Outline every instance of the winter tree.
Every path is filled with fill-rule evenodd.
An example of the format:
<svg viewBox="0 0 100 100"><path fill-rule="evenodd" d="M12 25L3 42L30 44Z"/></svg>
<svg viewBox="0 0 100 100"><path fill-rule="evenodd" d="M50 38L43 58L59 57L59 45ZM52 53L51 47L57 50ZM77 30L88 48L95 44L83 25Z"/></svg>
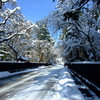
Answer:
<svg viewBox="0 0 100 100"><path fill-rule="evenodd" d="M28 51L28 47L29 49L31 45L29 42L29 41L31 34L35 33L34 31L36 28L35 24L34 24L30 21L26 21L24 16L22 14L20 10L20 7L18 7L16 0L2 0L1 3L2 5L0 11L0 45L1 43L0 48L1 48L0 51L1 60L16 60L20 58L20 57L24 55L25 57L25 54L24 54L27 49Z"/></svg>
<svg viewBox="0 0 100 100"><path fill-rule="evenodd" d="M37 60L39 62L50 62L48 61L52 58L50 57L51 55L51 50L54 44L54 40L51 38L50 33L46 25L47 24L42 23L42 21L38 21L36 24L38 28L35 32L34 37L33 35L34 39L31 40L32 45L33 49L31 53L33 53L30 55L34 57L30 58L33 60L31 61L36 61Z"/></svg>
<svg viewBox="0 0 100 100"><path fill-rule="evenodd" d="M57 7L56 5L57 10L56 10L44 20L51 26L52 24L54 32L56 32L58 30L62 30L62 34L61 36L63 40L63 50L62 55L67 61L71 58L75 56L77 56L84 59L85 60L99 61L100 59L100 45L99 47L100 41L100 32L99 34L100 26L100 1L98 0L58 0ZM56 0L52 0L54 1Z"/></svg>

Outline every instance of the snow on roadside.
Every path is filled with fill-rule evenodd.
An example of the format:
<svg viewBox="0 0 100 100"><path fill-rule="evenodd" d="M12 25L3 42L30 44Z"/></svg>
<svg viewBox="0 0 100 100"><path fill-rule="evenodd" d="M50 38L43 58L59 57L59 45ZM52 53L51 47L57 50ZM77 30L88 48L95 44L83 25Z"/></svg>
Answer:
<svg viewBox="0 0 100 100"><path fill-rule="evenodd" d="M74 82L74 81L66 68L63 68L60 72L60 76L58 80L55 85L51 88L51 91L49 91L47 97L46 95L45 99L42 100L85 100L83 96L79 90L78 89L75 83Z"/></svg>
<svg viewBox="0 0 100 100"><path fill-rule="evenodd" d="M11 73L8 71L1 71L0 74L0 78L4 78L9 76L16 75L22 73L29 72L40 69L38 68L34 68L36 69L26 69L22 71L15 72ZM40 68L41 68L41 67L40 66Z"/></svg>
<svg viewBox="0 0 100 100"><path fill-rule="evenodd" d="M3 71L5 72L0 72L0 78L3 78L11 75L11 73L7 71Z"/></svg>

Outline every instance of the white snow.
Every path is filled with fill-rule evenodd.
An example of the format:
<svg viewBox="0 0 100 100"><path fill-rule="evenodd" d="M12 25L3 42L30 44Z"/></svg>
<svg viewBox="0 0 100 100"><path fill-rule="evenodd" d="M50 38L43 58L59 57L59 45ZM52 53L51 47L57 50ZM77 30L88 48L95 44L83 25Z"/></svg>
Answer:
<svg viewBox="0 0 100 100"><path fill-rule="evenodd" d="M29 61L30 60L26 57L19 57L23 60Z"/></svg>
<svg viewBox="0 0 100 100"><path fill-rule="evenodd" d="M52 91L48 92L48 94L45 98L45 99L42 100L84 100L84 98L76 86L76 84L75 84L73 79L71 77L67 69L65 68L64 68L60 71L60 75L57 82L56 83L52 88L51 90L53 89L56 91Z"/></svg>
<svg viewBox="0 0 100 100"><path fill-rule="evenodd" d="M3 71L5 72L0 72L0 78L6 77L10 75L11 74L7 71Z"/></svg>
<svg viewBox="0 0 100 100"><path fill-rule="evenodd" d="M100 64L100 62L98 60L97 62L91 61L82 61L78 62L72 62L72 64Z"/></svg>
<svg viewBox="0 0 100 100"><path fill-rule="evenodd" d="M13 96L9 98L5 99L8 100L84 100L84 98L80 91L78 89L75 83L74 82L74 81L70 75L70 73L69 73L67 68L63 68L65 67L62 65L57 65L55 66L46 68L46 66L43 66L38 68L33 71L37 73L41 76L37 76L36 75L38 74L36 74L30 77L35 77L36 76L36 78L34 79L34 83L31 84L26 87L17 93ZM4 77L5 76L12 75L11 73L7 72L0 72L0 76ZM31 71L32 69L28 70L25 71ZM16 73L14 74L16 74L20 73L18 72ZM24 71L20 72L21 73Z"/></svg>
<svg viewBox="0 0 100 100"><path fill-rule="evenodd" d="M25 69L27 70L17 72L11 73L8 71L6 71L0 72L0 78L8 77L9 76L16 75L22 73L33 71L35 69Z"/></svg>

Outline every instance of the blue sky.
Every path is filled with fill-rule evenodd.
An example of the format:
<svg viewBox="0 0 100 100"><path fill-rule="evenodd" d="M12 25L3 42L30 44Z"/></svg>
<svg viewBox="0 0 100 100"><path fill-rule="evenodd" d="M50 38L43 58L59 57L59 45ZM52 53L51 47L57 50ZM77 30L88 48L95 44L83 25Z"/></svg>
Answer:
<svg viewBox="0 0 100 100"><path fill-rule="evenodd" d="M50 14L51 11L55 10L56 2L52 2L52 0L15 0L17 1L19 6L20 6L22 13L28 21L29 20L30 20L34 22L38 21L42 19L49 14Z"/></svg>
<svg viewBox="0 0 100 100"><path fill-rule="evenodd" d="M56 2L57 0L55 2L51 2L54 0L16 0L18 3L18 5L21 9L23 15L25 16L26 20L29 20L35 23L35 22L40 20L44 18L48 15L53 11L54 11L56 6ZM59 34L54 34L53 37L54 39L55 37L56 41L59 36ZM49 30L51 34L52 36L52 31L50 30Z"/></svg>

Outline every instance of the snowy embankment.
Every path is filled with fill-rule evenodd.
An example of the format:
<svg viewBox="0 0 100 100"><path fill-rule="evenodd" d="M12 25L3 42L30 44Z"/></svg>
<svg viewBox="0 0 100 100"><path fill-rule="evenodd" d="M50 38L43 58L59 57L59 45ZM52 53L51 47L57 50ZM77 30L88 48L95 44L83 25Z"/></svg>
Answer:
<svg viewBox="0 0 100 100"><path fill-rule="evenodd" d="M32 70L33 69L27 70L26 69L27 73L28 71L30 72L31 71L31 73L28 74L22 77L21 81L18 81L18 83L16 79L16 83L9 84L9 86L7 84L7 88L9 88L9 89L6 90L8 94L5 95L6 99L5 98L4 100L84 100L84 98L80 91L79 91L70 74L68 71L68 69L63 67L63 65L57 65L55 66L43 66L33 70L33 71L30 70ZM0 89L1 92L1 90L5 92L4 90L7 89L4 87ZM12 89L12 94L9 87L15 88L14 89L14 92ZM6 75L5 76L9 75L13 75L6 72L5 71ZM3 96L0 98L3 100L4 99ZM18 72L16 73L12 73L17 75L18 73ZM23 71L19 73L23 73L24 71ZM1 72L3 76L4 77L3 73ZM16 89L17 86L17 91L15 91ZM18 90L19 87L19 92Z"/></svg>
<svg viewBox="0 0 100 100"><path fill-rule="evenodd" d="M27 70L16 72L11 73L8 71L4 71L0 72L0 78L4 78L9 76L16 75L22 73L24 73L29 72L35 70L33 69L25 69Z"/></svg>

